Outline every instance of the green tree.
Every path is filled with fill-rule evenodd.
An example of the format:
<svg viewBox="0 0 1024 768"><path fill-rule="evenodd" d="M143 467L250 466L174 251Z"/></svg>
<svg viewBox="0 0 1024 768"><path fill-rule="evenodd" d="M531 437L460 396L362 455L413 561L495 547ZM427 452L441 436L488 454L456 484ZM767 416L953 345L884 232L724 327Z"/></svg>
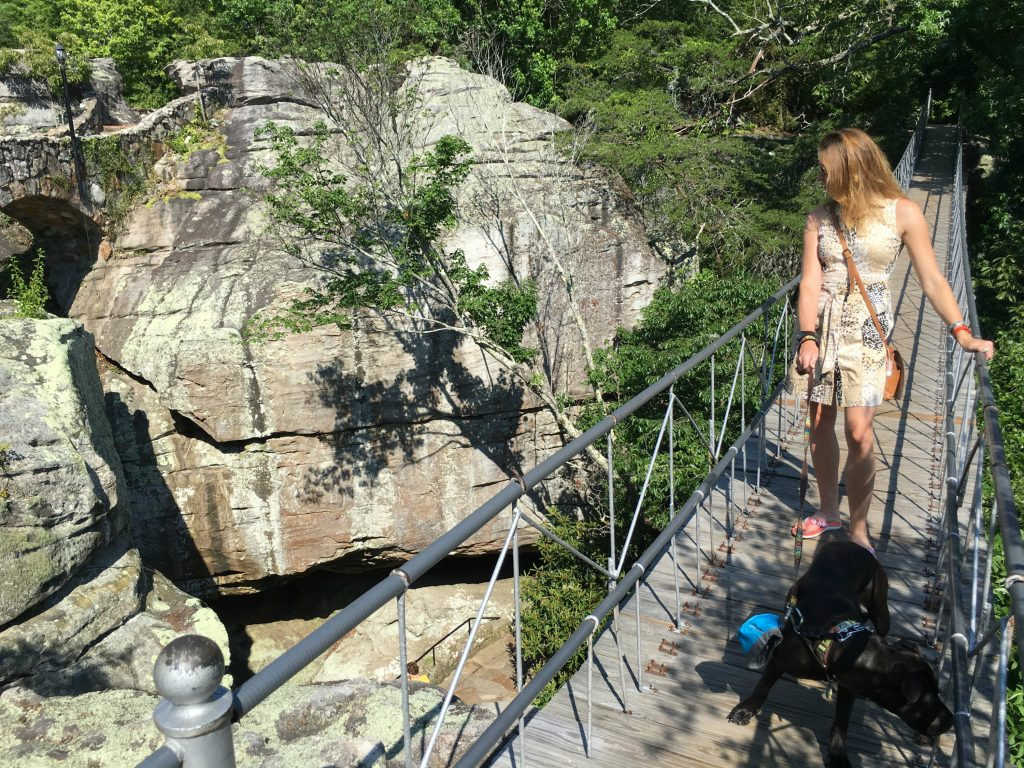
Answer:
<svg viewBox="0 0 1024 768"><path fill-rule="evenodd" d="M564 63L591 56L603 47L617 23L618 0L480 0L472 6L470 23L478 36L478 41L501 61L498 73L516 96L541 106L551 106L561 94L558 82L559 69Z"/></svg>
<svg viewBox="0 0 1024 768"><path fill-rule="evenodd" d="M51 33L57 28L59 16L59 7L49 0L0 0L0 48L20 48L27 32L34 30L38 32Z"/></svg>
<svg viewBox="0 0 1024 768"><path fill-rule="evenodd" d="M421 331L451 330L471 337L481 346L514 365L530 361L535 351L521 346L524 324L536 314L535 286L507 281L489 287L487 267L469 268L462 250L445 251L437 244L442 234L455 220L455 190L469 172L468 144L452 136L441 137L430 151L412 159L402 167L402 190L397 196L380 183L352 187L348 177L334 169L325 150L330 138L326 124L319 122L310 145L301 147L292 130L269 124L262 131L269 135L276 162L265 174L275 182L275 189L264 197L273 219L291 230L282 242L285 250L294 257L327 270L332 275L325 285L308 288L308 298L295 304L287 315L268 319L263 327L299 331L330 323L349 326L354 310L365 308L408 321Z"/></svg>
<svg viewBox="0 0 1024 768"><path fill-rule="evenodd" d="M353 58L368 50L368 39L384 34L395 43L393 50L396 59L427 53L451 53L464 28L463 19L452 0L330 0L312 4L294 0L223 0L214 22L216 33L233 53L297 57L313 62L353 63Z"/></svg>

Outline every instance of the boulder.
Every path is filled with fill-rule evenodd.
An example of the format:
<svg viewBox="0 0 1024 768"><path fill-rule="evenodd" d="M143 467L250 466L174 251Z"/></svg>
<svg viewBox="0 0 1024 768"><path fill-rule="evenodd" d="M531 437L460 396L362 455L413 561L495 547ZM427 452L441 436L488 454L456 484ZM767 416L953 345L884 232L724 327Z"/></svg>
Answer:
<svg viewBox="0 0 1024 768"><path fill-rule="evenodd" d="M66 113L63 101L51 93L45 82L28 77L22 68L16 66L7 74L0 76L0 136L19 136L66 130ZM72 109L77 133L82 134L99 129L105 125L133 124L139 121L139 114L128 105L123 96L123 79L110 58L96 58L89 61L91 68L90 79L83 87L72 88Z"/></svg>
<svg viewBox="0 0 1024 768"><path fill-rule="evenodd" d="M320 765L396 768L406 765L402 741L401 690L396 686L355 679L342 684L319 686L293 686L280 689L233 726L235 761L237 768L285 768ZM58 764L70 768L131 768L164 743L152 720L158 697L136 691L115 690L72 696L45 698L23 687L11 687L0 693L0 764L42 768ZM427 766L438 768L452 764L492 721L495 716L483 708L472 708L454 700ZM444 692L430 685L413 684L410 699L413 739L413 759L418 765L442 701Z"/></svg>
<svg viewBox="0 0 1024 768"><path fill-rule="evenodd" d="M215 614L196 599L181 592L159 573L147 573L136 550L130 550L104 569L95 559L89 566L99 572L80 579L81 583L51 607L0 632L0 683L16 681L35 692L50 696L76 694L107 689L130 689L156 694L152 667L163 646L182 634L201 633L218 643L226 659L230 659L226 631Z"/></svg>
<svg viewBox="0 0 1024 768"><path fill-rule="evenodd" d="M107 418L96 368L93 337L79 324L67 319L36 320L0 317L0 424L4 424L0 460L0 627L57 591L87 564L94 554L126 533L128 519L124 477Z"/></svg>
<svg viewBox="0 0 1024 768"><path fill-rule="evenodd" d="M296 299L316 274L276 248L258 192L268 186L258 167L271 162L268 140L256 133L269 119L305 134L324 114L300 88L293 67L250 57L176 64L171 71L186 91L199 89L227 105L218 111L207 105L212 122L185 157L168 151L158 163L157 185L75 289L63 291L66 312L90 329L108 366L102 373L132 492L133 532L145 560L197 595L257 590L267 579L304 573L322 565L347 571L404 560L447 530L517 475L564 445L564 436L531 390L518 383L473 343L449 334L416 335L409 327L362 315L354 329L325 328L258 345L242 335L252 316ZM569 127L561 118L512 100L501 84L435 57L410 65L404 89L410 96L410 132L426 147L446 133L461 135L473 146L472 176L460 189L460 216L444 246L463 250L472 266L486 265L493 281L515 275L535 280L541 289L540 315L525 341L540 348L556 392L569 399L586 392L586 351L605 344L620 326L631 326L663 273L620 181L573 161L558 148L555 136ZM465 544L465 553L494 552L507 531L510 510ZM338 163L353 162L338 132Z"/></svg>
<svg viewBox="0 0 1024 768"><path fill-rule="evenodd" d="M97 98L102 125L124 125L138 123L140 115L125 100L123 93L123 79L111 58L90 58L91 71L88 91Z"/></svg>

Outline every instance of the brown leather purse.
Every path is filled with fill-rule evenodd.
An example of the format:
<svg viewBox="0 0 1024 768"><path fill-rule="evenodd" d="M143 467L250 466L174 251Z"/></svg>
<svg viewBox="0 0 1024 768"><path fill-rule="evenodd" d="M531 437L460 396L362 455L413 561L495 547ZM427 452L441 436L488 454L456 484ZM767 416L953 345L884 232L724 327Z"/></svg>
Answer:
<svg viewBox="0 0 1024 768"><path fill-rule="evenodd" d="M892 343L888 342L879 320L861 279L834 208L831 212L833 225L837 234L842 250L846 264L850 281L848 290L852 292L854 283L858 287L878 333L886 350L886 374L883 395L884 401L902 398L905 381L905 363L901 355Z"/></svg>

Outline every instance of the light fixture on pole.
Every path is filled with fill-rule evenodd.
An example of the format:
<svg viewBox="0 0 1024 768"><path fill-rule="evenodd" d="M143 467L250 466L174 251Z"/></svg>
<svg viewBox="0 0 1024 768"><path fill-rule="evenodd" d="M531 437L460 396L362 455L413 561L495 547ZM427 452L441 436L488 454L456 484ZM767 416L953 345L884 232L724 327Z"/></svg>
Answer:
<svg viewBox="0 0 1024 768"><path fill-rule="evenodd" d="M55 46L55 57L59 66L63 90L66 114L70 137L80 200L84 203L86 198L85 191L85 169L74 127L66 72L67 54L61 43L57 42Z"/></svg>

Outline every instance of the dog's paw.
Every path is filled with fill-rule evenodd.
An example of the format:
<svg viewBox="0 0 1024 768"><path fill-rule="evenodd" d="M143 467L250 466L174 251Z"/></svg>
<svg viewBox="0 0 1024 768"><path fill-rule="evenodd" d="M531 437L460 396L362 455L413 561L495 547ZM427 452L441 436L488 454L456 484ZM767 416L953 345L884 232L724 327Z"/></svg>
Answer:
<svg viewBox="0 0 1024 768"><path fill-rule="evenodd" d="M754 716L755 712L745 708L741 705L738 705L732 709L727 718L731 722L740 725L747 725L752 717Z"/></svg>
<svg viewBox="0 0 1024 768"><path fill-rule="evenodd" d="M830 753L827 757L825 764L826 768L852 768L852 765L845 753Z"/></svg>

